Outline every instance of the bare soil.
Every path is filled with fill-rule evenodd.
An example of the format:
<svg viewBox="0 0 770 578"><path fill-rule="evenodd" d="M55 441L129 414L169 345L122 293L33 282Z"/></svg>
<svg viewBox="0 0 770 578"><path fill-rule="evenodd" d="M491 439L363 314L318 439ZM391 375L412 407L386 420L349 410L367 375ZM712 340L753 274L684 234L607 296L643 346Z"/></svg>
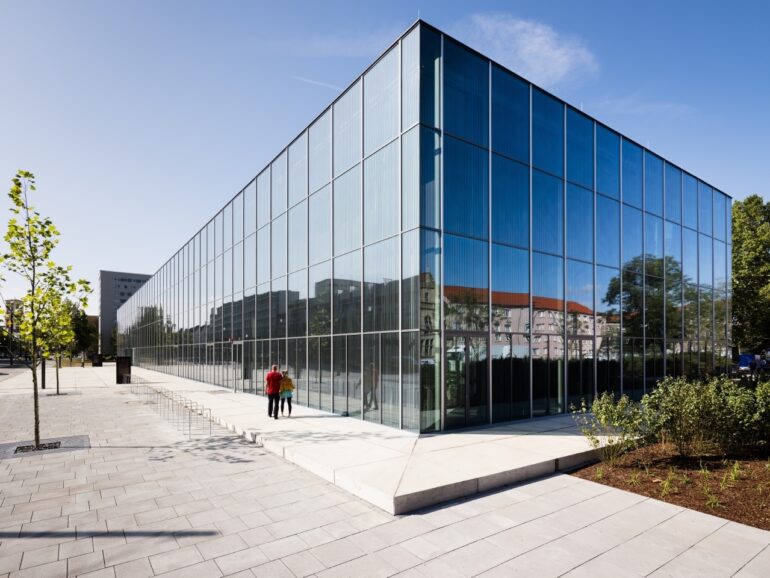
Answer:
<svg viewBox="0 0 770 578"><path fill-rule="evenodd" d="M618 458L612 466L607 463L597 463L573 472L575 476L759 528L770 531L770 459L766 456L747 456L728 458L721 456L707 456L688 458L679 457L672 447L660 443L631 451Z"/></svg>

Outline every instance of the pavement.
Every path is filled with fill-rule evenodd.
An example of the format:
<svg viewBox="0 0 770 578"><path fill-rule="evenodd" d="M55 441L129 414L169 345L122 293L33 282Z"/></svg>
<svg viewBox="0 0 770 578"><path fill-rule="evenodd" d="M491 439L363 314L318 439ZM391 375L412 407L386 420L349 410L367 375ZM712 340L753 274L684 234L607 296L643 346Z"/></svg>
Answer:
<svg viewBox="0 0 770 578"><path fill-rule="evenodd" d="M343 417L295 404L291 418L270 419L267 414L267 398L247 393L238 393L217 386L134 367L134 379L173 391L208 408L219 423L290 462L294 463L391 514L400 514L515 483L570 469L595 459L593 450L577 429L571 416L565 415L429 435L419 435L354 418Z"/></svg>
<svg viewBox="0 0 770 578"><path fill-rule="evenodd" d="M613 576L767 576L770 565L770 533L560 473L466 497L404 515L393 515L222 427L214 427L211 434L189 438L127 387L113 385L110 369L70 368L61 371L61 397L48 390L40 398L43 438L87 436L89 443L70 450L0 459L0 577L247 576L442 576ZM31 380L28 373L0 382L0 445L31 438Z"/></svg>

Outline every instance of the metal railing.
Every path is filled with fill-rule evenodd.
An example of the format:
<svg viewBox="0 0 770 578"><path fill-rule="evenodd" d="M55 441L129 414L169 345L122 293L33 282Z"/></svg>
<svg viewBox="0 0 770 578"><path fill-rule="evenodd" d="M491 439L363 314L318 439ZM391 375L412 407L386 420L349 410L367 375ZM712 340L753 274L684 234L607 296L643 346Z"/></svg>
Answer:
<svg viewBox="0 0 770 578"><path fill-rule="evenodd" d="M149 405L161 416L190 438L198 435L211 437L213 420L211 409L172 390L135 379L132 379L130 386L131 393L138 396L144 404Z"/></svg>

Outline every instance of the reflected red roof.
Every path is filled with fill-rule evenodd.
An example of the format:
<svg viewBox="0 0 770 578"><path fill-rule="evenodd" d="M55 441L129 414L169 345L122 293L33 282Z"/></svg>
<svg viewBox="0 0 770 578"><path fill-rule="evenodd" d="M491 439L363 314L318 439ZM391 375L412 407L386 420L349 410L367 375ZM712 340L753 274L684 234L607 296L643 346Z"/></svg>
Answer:
<svg viewBox="0 0 770 578"><path fill-rule="evenodd" d="M516 308L524 308L529 306L529 293L516 293L496 291L492 291L492 304L496 306ZM458 286L445 286L444 295L451 300L458 300L471 298L475 301L485 301L487 297L487 291L483 289ZM544 310L563 311L565 304L564 300L550 297L532 296L533 309ZM567 313L573 313L593 315L593 310L580 303L573 301L566 301Z"/></svg>

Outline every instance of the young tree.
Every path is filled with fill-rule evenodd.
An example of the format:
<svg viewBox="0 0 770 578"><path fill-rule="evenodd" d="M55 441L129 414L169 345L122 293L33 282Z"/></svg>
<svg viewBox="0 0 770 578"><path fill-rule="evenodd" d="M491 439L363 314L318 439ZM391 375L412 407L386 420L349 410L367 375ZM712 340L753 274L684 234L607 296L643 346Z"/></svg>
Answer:
<svg viewBox="0 0 770 578"><path fill-rule="evenodd" d="M34 430L35 446L40 448L40 428L37 369L48 348L47 335L43 330L46 319L51 317L56 300L70 295L83 302L86 294L90 289L87 281L81 280L73 282L70 276L71 268L58 265L50 257L59 240L60 235L50 218L41 216L29 203L28 195L36 190L34 174L20 170L13 179L9 194L12 203L11 210L12 216L8 222L7 231L4 238L8 246L7 251L2 257L2 262L7 270L19 275L25 281L26 291L17 310L17 321L20 336L28 345L31 357L31 367L33 382Z"/></svg>
<svg viewBox="0 0 770 578"><path fill-rule="evenodd" d="M85 359L88 353L96 350L97 346L98 330L96 326L89 322L88 316L83 309L71 301L67 302L70 313L72 327L74 334L74 338L69 349L69 357L71 362L73 357L79 354L81 357L81 367L84 366Z"/></svg>
<svg viewBox="0 0 770 578"><path fill-rule="evenodd" d="M41 349L44 359L52 355L55 361L56 379L56 394L60 395L60 388L59 371L62 355L72 343L75 337L72 325L72 319L68 301L62 298L61 294L52 294L49 299L49 307L41 313L40 323Z"/></svg>

